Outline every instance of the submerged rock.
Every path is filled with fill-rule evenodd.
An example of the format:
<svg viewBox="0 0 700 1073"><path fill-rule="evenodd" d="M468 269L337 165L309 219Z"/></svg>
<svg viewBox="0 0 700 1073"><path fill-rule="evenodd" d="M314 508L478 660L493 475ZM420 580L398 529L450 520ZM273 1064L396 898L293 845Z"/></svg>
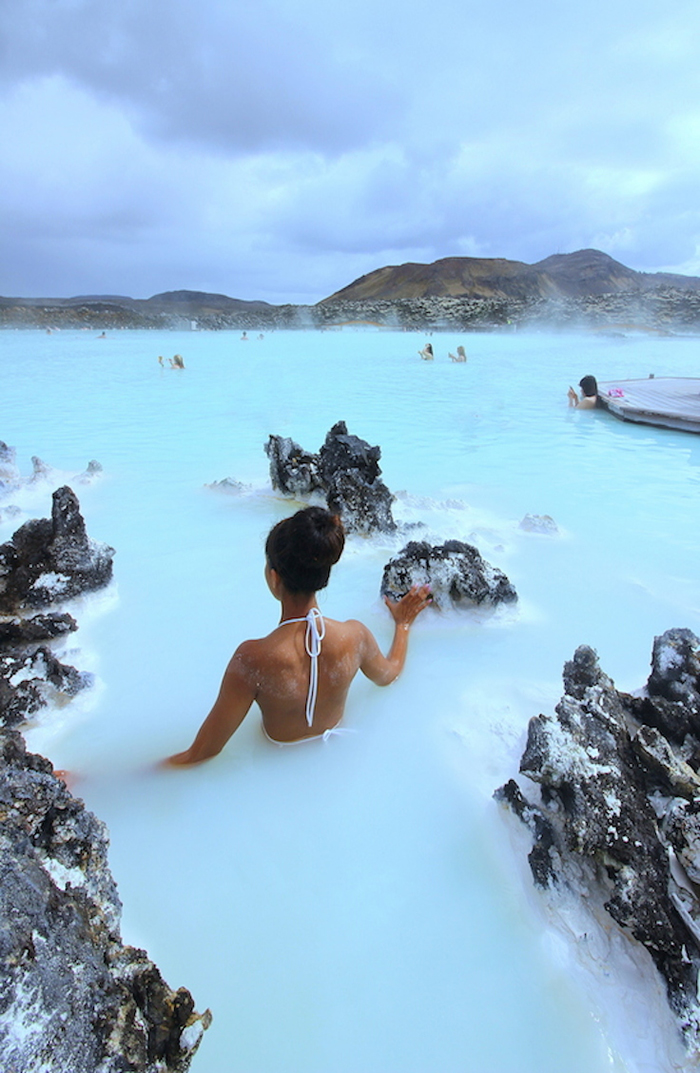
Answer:
<svg viewBox="0 0 700 1073"><path fill-rule="evenodd" d="M93 683L93 676L61 662L46 646L40 646L24 655L17 655L4 650L0 652L0 723L6 726L17 726L48 704L62 704Z"/></svg>
<svg viewBox="0 0 700 1073"><path fill-rule="evenodd" d="M270 475L273 488L289 495L304 499L316 493L324 495L329 509L341 517L346 531L367 534L377 531L390 532L397 528L391 510L394 497L380 477L379 461L381 449L348 432L345 422L339 421L331 428L319 452L315 454L307 452L290 438L271 435L264 448L270 460Z"/></svg>
<svg viewBox="0 0 700 1073"><path fill-rule="evenodd" d="M526 748L520 764L520 774L540 786L539 800L529 801L513 779L494 795L509 806L531 829L535 843L528 859L536 884L554 891L562 885L583 895L590 905L599 904L628 935L645 947L665 982L668 998L691 1049L700 1048L700 1009L697 986L700 963L700 849L700 779L698 775L698 742L689 729L695 726L699 641L689 630L672 630L655 639L652 672L643 699L620 693L599 667L595 651L582 645L564 667L564 694L553 716L541 714L530 721ZM658 726L641 721L648 711L656 717L659 709L643 704L650 697L674 708L668 738Z"/></svg>
<svg viewBox="0 0 700 1073"><path fill-rule="evenodd" d="M50 480L55 469L37 456L31 456L32 472L29 477L23 478L16 463L16 450L0 440L0 497L28 485L32 485L38 482ZM102 470L101 464L95 460L89 460L85 471L72 477L73 481L83 484L91 483Z"/></svg>
<svg viewBox="0 0 700 1073"><path fill-rule="evenodd" d="M96 460L90 460L87 465L86 470L74 477L74 481L83 484L89 484L103 472L103 466Z"/></svg>
<svg viewBox="0 0 700 1073"><path fill-rule="evenodd" d="M119 932L121 905L107 861L107 837L104 825L71 794L45 758L27 753L20 733L0 729L0 805L3 821L0 831L0 1054L2 1069L54 1073L185 1073L212 1016L195 1012L193 998L185 988L171 990L144 951L122 944Z"/></svg>
<svg viewBox="0 0 700 1073"><path fill-rule="evenodd" d="M18 518L22 514L21 508L13 504L9 504L0 510L0 523L4 523L4 522L14 518Z"/></svg>
<svg viewBox="0 0 700 1073"><path fill-rule="evenodd" d="M548 535L553 535L558 534L558 528L556 523L552 517L548 515L542 515L526 514L519 524L519 528L527 532L538 533Z"/></svg>
<svg viewBox="0 0 700 1073"><path fill-rule="evenodd" d="M111 580L114 550L106 545L95 542L88 537L75 493L67 485L53 492L52 519L32 519L20 527L8 542L0 546L0 613L11 614L20 609L43 607L104 586Z"/></svg>
<svg viewBox="0 0 700 1073"><path fill-rule="evenodd" d="M31 484L43 480L49 480L53 471L52 467L50 466L37 456L32 456L31 460L33 471L27 483Z"/></svg>
<svg viewBox="0 0 700 1073"><path fill-rule="evenodd" d="M434 604L441 608L490 605L517 601L516 590L503 572L484 560L476 547L456 540L450 540L441 545L433 546L426 542L410 541L397 556L389 561L384 568L381 585L381 594L397 599L406 594L413 585L430 584Z"/></svg>
<svg viewBox="0 0 700 1073"><path fill-rule="evenodd" d="M204 486L214 491L230 495L241 495L250 490L250 486L230 477L228 477L207 484Z"/></svg>
<svg viewBox="0 0 700 1073"><path fill-rule="evenodd" d="M0 494L4 494L17 488L20 482L20 475L19 470L16 464L16 452L15 448L8 446L5 442L0 440Z"/></svg>

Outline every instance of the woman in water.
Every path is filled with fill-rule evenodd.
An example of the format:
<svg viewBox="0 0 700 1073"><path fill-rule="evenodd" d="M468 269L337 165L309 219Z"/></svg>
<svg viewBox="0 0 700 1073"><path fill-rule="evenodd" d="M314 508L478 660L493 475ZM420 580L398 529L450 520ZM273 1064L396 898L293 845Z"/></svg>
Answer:
<svg viewBox="0 0 700 1073"><path fill-rule="evenodd" d="M429 586L415 586L398 601L385 600L394 620L394 637L387 656L383 655L371 632L359 621L338 622L321 616L315 594L327 585L331 569L342 553L345 537L340 519L319 507L309 507L276 524L267 537L265 577L272 595L281 603L281 623L265 638L243 642L234 653L225 672L217 699L189 749L168 758L164 763L174 766L197 764L218 754L242 722L254 701L261 707L263 731L273 743L288 744L326 736L336 728L342 718L349 687L359 669L375 684L386 687L398 677L405 663L410 625L431 600Z"/></svg>
<svg viewBox="0 0 700 1073"><path fill-rule="evenodd" d="M598 407L598 390L596 378L591 375L586 375L580 380L579 385L582 394L580 399L573 387L569 387L568 393L569 405L581 409L593 409Z"/></svg>

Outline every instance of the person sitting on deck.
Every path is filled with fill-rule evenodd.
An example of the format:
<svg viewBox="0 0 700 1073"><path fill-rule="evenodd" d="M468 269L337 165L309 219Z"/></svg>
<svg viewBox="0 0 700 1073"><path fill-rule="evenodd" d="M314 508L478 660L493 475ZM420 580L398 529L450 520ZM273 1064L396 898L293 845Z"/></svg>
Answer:
<svg viewBox="0 0 700 1073"><path fill-rule="evenodd" d="M580 409L592 409L597 408L599 404L598 395L598 388L596 378L591 375L586 375L580 380L579 385L582 393L580 399L573 387L569 387L568 394L569 406L576 407Z"/></svg>
<svg viewBox="0 0 700 1073"><path fill-rule="evenodd" d="M263 731L273 743L288 744L326 737L335 731L342 719L349 687L359 669L378 686L390 685L402 671L406 659L409 629L418 615L431 601L429 585L415 586L398 601L384 599L394 620L394 636L387 656L383 655L370 630L357 620L340 622L321 616L315 594L327 585L331 569L342 553L345 537L340 519L321 507L307 507L272 527L266 542L265 580L272 594L281 604L280 623L267 637L241 643L229 662L216 700L189 749L169 757L163 764L173 766L193 765L217 755L240 725L255 700L261 710Z"/></svg>

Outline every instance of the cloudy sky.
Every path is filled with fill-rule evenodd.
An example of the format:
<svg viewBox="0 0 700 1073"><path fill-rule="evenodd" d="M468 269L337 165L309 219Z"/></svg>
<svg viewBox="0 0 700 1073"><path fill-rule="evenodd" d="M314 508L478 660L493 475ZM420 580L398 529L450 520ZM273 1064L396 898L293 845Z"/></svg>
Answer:
<svg viewBox="0 0 700 1073"><path fill-rule="evenodd" d="M669 269L700 274L700 7L695 0L429 0L0 0L0 235L0 294L25 296L109 293L142 297L183 287L275 302L314 302L376 267L453 255L498 256L533 262L551 254L596 246L637 270Z"/></svg>

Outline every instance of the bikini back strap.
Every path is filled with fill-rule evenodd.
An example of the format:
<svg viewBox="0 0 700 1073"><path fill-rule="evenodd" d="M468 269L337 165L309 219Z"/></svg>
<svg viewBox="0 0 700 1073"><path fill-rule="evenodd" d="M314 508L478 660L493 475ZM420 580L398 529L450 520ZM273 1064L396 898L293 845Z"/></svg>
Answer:
<svg viewBox="0 0 700 1073"><path fill-rule="evenodd" d="M305 641L305 649L310 658L310 671L309 686L305 711L307 724L310 728L313 723L318 687L318 657L321 651L321 643L325 635L325 623L319 608L313 607L305 617L282 621L280 625L298 622L306 622Z"/></svg>

